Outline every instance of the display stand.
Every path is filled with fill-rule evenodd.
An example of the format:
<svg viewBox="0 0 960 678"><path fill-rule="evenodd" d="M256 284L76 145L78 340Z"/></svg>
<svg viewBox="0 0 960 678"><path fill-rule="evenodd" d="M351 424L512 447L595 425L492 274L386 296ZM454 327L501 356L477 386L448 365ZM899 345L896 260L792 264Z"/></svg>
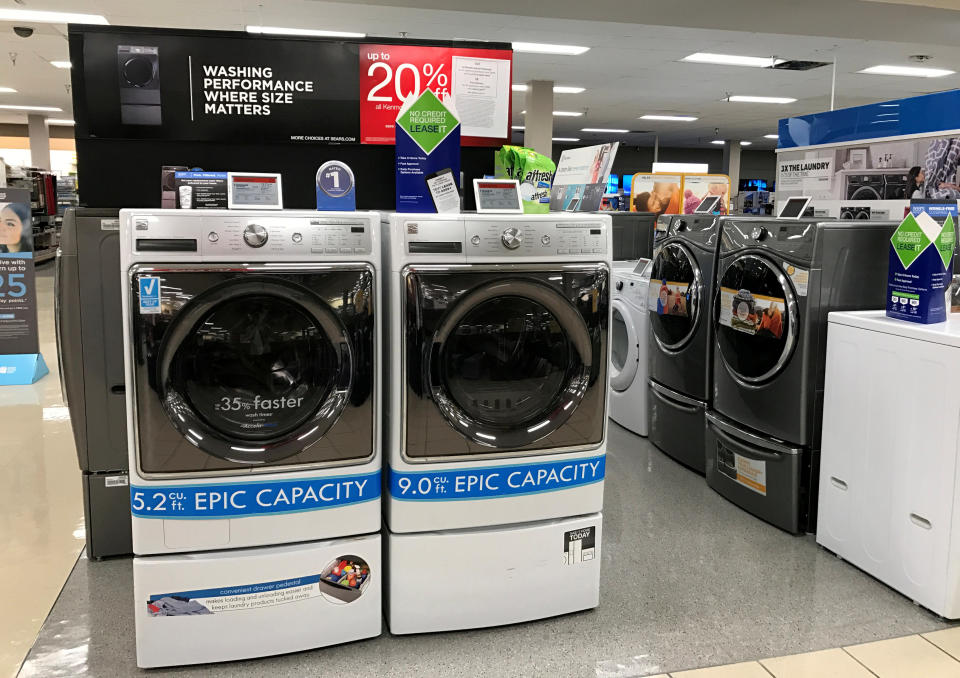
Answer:
<svg viewBox="0 0 960 678"><path fill-rule="evenodd" d="M26 385L33 384L50 372L41 353L30 354L0 355L0 386L9 385Z"/></svg>

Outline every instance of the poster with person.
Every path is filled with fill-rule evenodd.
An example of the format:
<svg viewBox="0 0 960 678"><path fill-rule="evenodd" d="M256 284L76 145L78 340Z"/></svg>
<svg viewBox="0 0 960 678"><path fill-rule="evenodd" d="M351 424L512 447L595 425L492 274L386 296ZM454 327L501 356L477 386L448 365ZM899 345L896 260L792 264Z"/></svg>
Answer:
<svg viewBox="0 0 960 678"><path fill-rule="evenodd" d="M682 187L683 195L683 201L682 214L692 214L703 199L709 196L720 196L720 214L728 214L730 210L730 180L728 176L719 174L684 174Z"/></svg>
<svg viewBox="0 0 960 678"><path fill-rule="evenodd" d="M676 174L666 174L638 173L633 176L631 188L631 195L630 212L650 212L658 215L667 214L680 214L682 175Z"/></svg>

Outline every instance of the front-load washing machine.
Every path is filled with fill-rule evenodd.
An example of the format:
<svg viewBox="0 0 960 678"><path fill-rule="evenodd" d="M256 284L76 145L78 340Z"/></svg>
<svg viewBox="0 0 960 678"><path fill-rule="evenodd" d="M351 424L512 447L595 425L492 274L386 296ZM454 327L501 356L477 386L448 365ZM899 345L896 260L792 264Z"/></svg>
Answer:
<svg viewBox="0 0 960 678"><path fill-rule="evenodd" d="M706 469L708 485L741 507L785 530L795 533L814 530L823 401L827 315L830 311L885 308L889 242L897 223L871 221L819 222L732 219L724 224L718 267L714 308L713 411L707 414Z"/></svg>
<svg viewBox="0 0 960 678"><path fill-rule="evenodd" d="M129 453L138 666L147 667L230 660L309 649L379 635L381 628L380 477L380 399L379 215L375 213L252 212L163 210L122 210L121 252Z"/></svg>
<svg viewBox="0 0 960 678"><path fill-rule="evenodd" d="M884 190L885 178L883 174L856 174L847 176L846 184L847 188L846 197L849 200L882 200L884 195Z"/></svg>
<svg viewBox="0 0 960 678"><path fill-rule="evenodd" d="M641 259L633 262L614 262L612 312L610 331L611 376L610 381L610 419L640 436L648 436L648 346L649 322L647 315L647 296L652 259Z"/></svg>
<svg viewBox="0 0 960 678"><path fill-rule="evenodd" d="M598 605L608 383L608 330L610 319L611 219L601 214L489 215L393 214L384 224L389 313L385 450L390 465L386 509L389 580L386 616L391 631L400 634L483 627L514 623L591 608Z"/></svg>

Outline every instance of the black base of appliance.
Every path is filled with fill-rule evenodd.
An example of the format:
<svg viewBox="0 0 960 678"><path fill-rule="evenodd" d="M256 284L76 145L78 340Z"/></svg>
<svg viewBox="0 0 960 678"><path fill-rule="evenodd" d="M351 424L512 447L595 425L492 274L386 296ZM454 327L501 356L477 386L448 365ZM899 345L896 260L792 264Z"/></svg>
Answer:
<svg viewBox="0 0 960 678"><path fill-rule="evenodd" d="M748 430L714 412L706 412L705 444L706 479L709 486L736 505L779 528L795 534L815 531L815 516L817 480L814 460L820 453L804 447L794 447Z"/></svg>
<svg viewBox="0 0 960 678"><path fill-rule="evenodd" d="M133 555L132 544L129 481L127 471L99 473L83 473L82 479L85 515L87 520L86 529L86 545L88 558L97 559L114 556Z"/></svg>
<svg viewBox="0 0 960 678"><path fill-rule="evenodd" d="M706 403L678 393L651 380L648 385L649 395L649 416L648 439L667 455L701 474L705 473L704 460Z"/></svg>

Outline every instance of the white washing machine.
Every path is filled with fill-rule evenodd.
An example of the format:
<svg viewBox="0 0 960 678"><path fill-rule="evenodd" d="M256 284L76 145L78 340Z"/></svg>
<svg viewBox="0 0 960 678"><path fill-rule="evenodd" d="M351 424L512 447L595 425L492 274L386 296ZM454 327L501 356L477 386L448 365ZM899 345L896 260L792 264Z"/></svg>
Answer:
<svg viewBox="0 0 960 678"><path fill-rule="evenodd" d="M611 353L610 404L610 418L618 424L639 435L646 437L648 433L648 356L649 324L647 310L647 296L652 262L649 258L628 262L614 262L612 313L610 336Z"/></svg>
<svg viewBox="0 0 960 678"><path fill-rule="evenodd" d="M262 212L122 210L121 255L131 497L138 666L149 667L231 660L302 650L375 636L381 632L381 527L379 214L371 213Z"/></svg>
<svg viewBox="0 0 960 678"><path fill-rule="evenodd" d="M389 463L389 494L386 500L388 575L387 620L392 633L406 634L511 624L591 608L598 604L608 385L608 329L610 320L611 220L607 214L482 215L394 214L384 224L389 313L385 453Z"/></svg>

